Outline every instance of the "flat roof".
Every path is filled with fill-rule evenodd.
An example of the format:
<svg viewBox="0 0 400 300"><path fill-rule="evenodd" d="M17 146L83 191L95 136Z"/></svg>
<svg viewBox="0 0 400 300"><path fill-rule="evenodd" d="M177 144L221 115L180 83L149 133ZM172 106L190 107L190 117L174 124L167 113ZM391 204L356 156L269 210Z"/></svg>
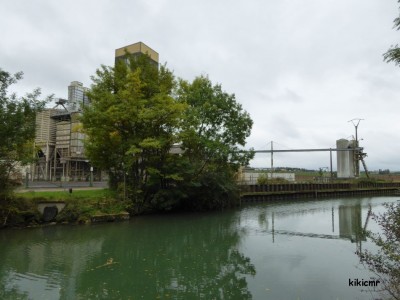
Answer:
<svg viewBox="0 0 400 300"><path fill-rule="evenodd" d="M120 57L125 55L126 51L131 54L140 53L146 54L150 56L150 58L158 63L159 61L159 54L151 48L142 42L138 42L133 44L125 46L124 46L115 50L115 57Z"/></svg>

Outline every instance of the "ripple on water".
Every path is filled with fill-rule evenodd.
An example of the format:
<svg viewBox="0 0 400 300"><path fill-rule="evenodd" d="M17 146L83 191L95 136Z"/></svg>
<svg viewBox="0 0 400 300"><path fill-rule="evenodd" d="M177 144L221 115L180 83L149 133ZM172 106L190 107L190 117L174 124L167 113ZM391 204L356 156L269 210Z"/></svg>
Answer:
<svg viewBox="0 0 400 300"><path fill-rule="evenodd" d="M12 297L12 299L18 299L21 294L29 295L29 299L59 299L61 287L58 283L50 282L49 277L29 272L25 273L21 273L13 271L8 271L6 277L4 290L7 294L5 295Z"/></svg>

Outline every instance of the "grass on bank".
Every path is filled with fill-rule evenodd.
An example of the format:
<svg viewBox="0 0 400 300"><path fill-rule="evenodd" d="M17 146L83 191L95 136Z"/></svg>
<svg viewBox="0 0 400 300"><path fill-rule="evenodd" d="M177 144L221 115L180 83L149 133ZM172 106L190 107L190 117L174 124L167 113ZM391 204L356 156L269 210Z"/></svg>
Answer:
<svg viewBox="0 0 400 300"><path fill-rule="evenodd" d="M57 216L55 221L59 223L86 223L90 221L92 217L102 215L118 214L125 213L128 208L128 203L118 198L116 193L108 189L100 189L96 190L74 190L70 194L68 190L62 191L32 191L15 194L11 204L9 213L6 216L8 225L13 226L33 225L42 223L42 217L37 209L37 204L41 202L56 202L61 201L66 203L65 207Z"/></svg>
<svg viewBox="0 0 400 300"><path fill-rule="evenodd" d="M113 198L113 199L117 198L116 193L108 189L81 190L76 190L72 189L72 193L71 194L67 188L63 191L33 191L18 193L18 197L21 197L27 199L46 200L63 201L67 201L73 199L89 200L94 199L108 199Z"/></svg>

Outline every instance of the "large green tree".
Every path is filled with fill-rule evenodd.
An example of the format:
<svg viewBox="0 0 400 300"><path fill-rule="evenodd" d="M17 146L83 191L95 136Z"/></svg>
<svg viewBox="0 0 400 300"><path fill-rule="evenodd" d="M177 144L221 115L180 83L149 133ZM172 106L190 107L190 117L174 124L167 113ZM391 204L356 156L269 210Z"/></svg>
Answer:
<svg viewBox="0 0 400 300"><path fill-rule="evenodd" d="M393 62L397 65L400 65L400 49L398 44L391 46L387 52L383 54L385 62ZM400 30L400 16L394 19L394 27L396 30ZM400 0L398 1L400 4Z"/></svg>
<svg viewBox="0 0 400 300"><path fill-rule="evenodd" d="M191 83L180 79L177 100L187 105L183 118L182 127L179 135L184 153L181 159L186 162L185 174L183 183L186 187L187 195L184 205L197 209L201 207L212 208L230 205L237 201L239 195L236 184L235 175L240 166L247 165L254 154L252 151L241 151L246 143L246 139L250 134L252 126L252 121L249 115L236 100L235 95L224 92L219 84L213 85L209 78L201 76L196 78Z"/></svg>
<svg viewBox="0 0 400 300"><path fill-rule="evenodd" d="M207 208L224 206L238 195L234 178L234 174L240 164L247 164L253 153L242 152L239 147L244 146L246 137L250 134L252 122L249 116L235 100L235 96L223 92L220 85L212 85L209 79L204 77L197 78L191 83L181 80L177 83L172 73L165 65L157 66L146 55L131 57L129 64L121 62L114 67L101 67L93 78L93 85L89 95L92 105L84 110L82 121L84 130L87 134L86 148L87 154L93 164L107 171L110 177L111 188L119 188L125 199L132 200L132 210L137 213L157 209L166 210L178 207ZM171 151L177 144L180 153L176 154Z"/></svg>
<svg viewBox="0 0 400 300"><path fill-rule="evenodd" d="M12 184L11 177L15 171L16 163L25 164L31 161L33 152L32 145L35 133L35 120L36 112L42 109L49 99L43 101L38 99L41 94L40 89L35 89L32 93L28 93L25 97L18 97L15 93L9 94L8 88L22 78L23 73L20 72L13 75L0 69L0 134L1 138L0 143L0 192L8 191Z"/></svg>
<svg viewBox="0 0 400 300"><path fill-rule="evenodd" d="M117 63L115 67L101 67L93 78L94 83L90 92L91 106L85 108L82 120L84 129L87 134L86 148L87 154L93 164L107 171L110 177L111 188L121 187L125 196L133 201L134 211L139 212L158 205L154 200L156 190L165 188L169 185L171 180L179 180L166 166L172 158L169 150L176 141L176 135L184 105L175 101L171 95L175 84L174 75L164 66L158 67L147 56L143 55L138 57L132 57L128 65L122 62Z"/></svg>
<svg viewBox="0 0 400 300"><path fill-rule="evenodd" d="M18 172L18 166L26 164L33 160L33 143L35 132L35 121L36 113L44 108L46 102L51 100L51 96L44 100L39 99L41 94L40 89L36 89L32 92L23 97L19 97L14 93L10 94L8 90L11 85L17 83L22 77L23 73L20 72L13 75L1 69L0 70L0 165L0 219L4 224L7 219L6 217L9 212L9 202Z"/></svg>

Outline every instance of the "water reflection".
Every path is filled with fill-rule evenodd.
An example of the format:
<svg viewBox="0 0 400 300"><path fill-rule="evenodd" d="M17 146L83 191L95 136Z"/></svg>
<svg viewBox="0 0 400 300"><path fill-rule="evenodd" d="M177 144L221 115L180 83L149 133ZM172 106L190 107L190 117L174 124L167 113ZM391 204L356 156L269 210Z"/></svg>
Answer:
<svg viewBox="0 0 400 300"><path fill-rule="evenodd" d="M369 278L371 274L357 268L358 258L354 253L357 247L367 248L371 246L363 234L364 229L374 230L376 224L370 221L370 212L380 213L383 202L397 201L397 198L348 198L319 201L272 202L245 206L237 210L203 214L188 214L135 217L131 222L85 226L66 226L24 230L0 230L0 299L206 299L364 299L365 295L357 288L348 286L349 278Z"/></svg>
<svg viewBox="0 0 400 300"><path fill-rule="evenodd" d="M366 234L367 226L372 213L372 209L370 205L368 211L365 221L362 220L362 208L360 204L351 206L347 206L343 205L339 206L339 236L344 239L349 239L352 243L356 243L357 251L361 251L362 247L362 242L367 241Z"/></svg>
<svg viewBox="0 0 400 300"><path fill-rule="evenodd" d="M349 278L369 278L374 275L358 266L359 261L355 251L361 247L367 248L371 246L364 234L365 229L377 230L375 222L371 222L371 210L377 212L382 209L382 202L396 201L396 198L384 197L373 198L348 198L314 201L276 202L255 204L248 207L241 212L241 227L246 229L247 235L242 242L246 247L243 253L250 257L257 269L257 276L249 282L249 287L255 299L364 299L367 295L362 292L362 288L352 287L348 284Z"/></svg>
<svg viewBox="0 0 400 300"><path fill-rule="evenodd" d="M372 211L371 204L369 207L367 215L364 222L362 220L362 207L360 203L352 205L339 205L336 210L333 206L331 209L331 222L332 234L328 233L318 233L297 231L285 230L280 230L275 227L275 216L276 212L272 210L270 213L271 225L271 229L269 229L270 225L267 213L264 209L258 214L258 224L262 231L271 233L273 242L275 241L275 234L286 235L315 238L334 239L342 239L349 240L353 243L360 243L367 240L365 235L367 227ZM339 218L339 235L335 234L335 211L337 211ZM300 212L296 212L297 215Z"/></svg>
<svg viewBox="0 0 400 300"><path fill-rule="evenodd" d="M75 294L76 282L79 275L86 270L91 257L101 252L104 239L100 236L94 237L82 235L78 228L70 227L68 231L63 228L48 228L20 230L11 230L0 235L2 247L0 251L0 256L3 263L0 266L0 299L43 299L43 294L50 299L73 299Z"/></svg>
<svg viewBox="0 0 400 300"><path fill-rule="evenodd" d="M166 298L183 299L251 299L252 295L248 289L246 275L253 277L256 273L254 265L237 249L244 233L236 228L236 213L215 214L183 216L154 216L137 218L130 223L104 224L96 226L60 227L15 231L0 231L0 240L5 247L0 248L0 299L41 299L45 298L52 299L131 299L139 297L146 299Z"/></svg>
<svg viewBox="0 0 400 300"><path fill-rule="evenodd" d="M77 292L82 299L92 297L96 295L105 299L122 295L132 295L140 296L144 299L169 298L180 299L251 299L251 295L247 287L246 274L255 275L255 268L251 263L249 259L239 252L237 247L240 242L242 232L235 230L234 213L221 215L167 216L138 218L125 226L127 230L122 230L117 234L106 233L109 238L105 242L104 248L109 253L98 257L99 263L107 256L112 255L117 263L111 268L95 268L83 274ZM111 227L104 228L113 231Z"/></svg>

